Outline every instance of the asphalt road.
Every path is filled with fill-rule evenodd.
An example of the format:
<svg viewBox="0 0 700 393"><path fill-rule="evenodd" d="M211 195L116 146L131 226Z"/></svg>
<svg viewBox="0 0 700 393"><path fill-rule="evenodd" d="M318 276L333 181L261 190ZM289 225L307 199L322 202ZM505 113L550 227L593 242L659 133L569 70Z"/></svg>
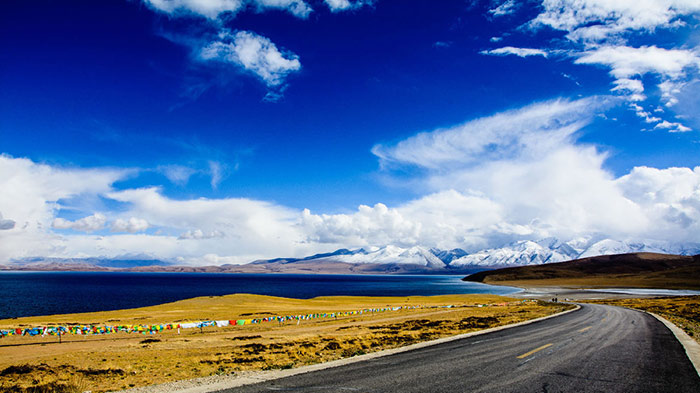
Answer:
<svg viewBox="0 0 700 393"><path fill-rule="evenodd" d="M560 392L700 392L700 378L687 358L682 347L669 330L653 317L640 312L616 307L597 305L583 305L581 310L532 324L361 362L222 391L227 392L259 392L282 391L325 392Z"/></svg>

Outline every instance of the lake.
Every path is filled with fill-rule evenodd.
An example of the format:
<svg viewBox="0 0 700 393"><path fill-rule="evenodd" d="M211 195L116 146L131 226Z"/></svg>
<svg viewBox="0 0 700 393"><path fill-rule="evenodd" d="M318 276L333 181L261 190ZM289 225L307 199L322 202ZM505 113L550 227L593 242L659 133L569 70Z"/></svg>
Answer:
<svg viewBox="0 0 700 393"><path fill-rule="evenodd" d="M0 319L29 316L102 311L155 305L194 297L246 293L295 298L307 298L336 295L369 296L393 296L485 293L503 295L518 292L518 288L497 286L461 281L462 276L447 275L334 275L186 273L81 272L0 272Z"/></svg>

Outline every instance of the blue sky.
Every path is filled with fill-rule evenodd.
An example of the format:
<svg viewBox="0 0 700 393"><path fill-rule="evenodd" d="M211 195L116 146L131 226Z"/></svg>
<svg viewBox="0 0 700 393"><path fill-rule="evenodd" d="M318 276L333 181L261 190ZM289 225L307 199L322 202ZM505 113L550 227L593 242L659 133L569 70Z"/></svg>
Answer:
<svg viewBox="0 0 700 393"><path fill-rule="evenodd" d="M700 137L700 63L699 4L685 0L645 1L473 1L134 0L128 1L4 2L0 18L0 154L0 185L6 190L0 198L0 237L14 240L0 247L0 258L11 259L33 256L148 256L192 263L243 262L259 257L296 256L337 248L394 245L481 249L516 240L555 236L566 240L604 238L698 242L689 233L700 224Z"/></svg>

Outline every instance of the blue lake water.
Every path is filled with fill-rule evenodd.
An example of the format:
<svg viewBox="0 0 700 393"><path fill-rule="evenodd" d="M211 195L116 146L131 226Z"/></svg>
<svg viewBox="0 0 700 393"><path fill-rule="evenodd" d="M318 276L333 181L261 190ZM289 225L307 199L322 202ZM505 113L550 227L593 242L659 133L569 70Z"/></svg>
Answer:
<svg viewBox="0 0 700 393"><path fill-rule="evenodd" d="M29 316L112 310L148 306L201 296L213 296L240 293L247 293L297 298L337 295L374 296L396 296L484 293L503 295L519 291L520 289L460 281L463 276L409 275L333 275L263 274L175 273L74 272L0 272L0 319Z"/></svg>

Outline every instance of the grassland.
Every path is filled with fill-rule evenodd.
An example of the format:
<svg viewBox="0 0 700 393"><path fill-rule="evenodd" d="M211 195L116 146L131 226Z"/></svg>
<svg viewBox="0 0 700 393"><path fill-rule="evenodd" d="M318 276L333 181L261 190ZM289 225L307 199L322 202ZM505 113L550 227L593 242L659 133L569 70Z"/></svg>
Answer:
<svg viewBox="0 0 700 393"><path fill-rule="evenodd" d="M613 305L642 310L655 313L664 317L682 329L700 344L700 296L680 296L678 297L642 298L621 299L593 300L587 302L593 303Z"/></svg>
<svg viewBox="0 0 700 393"><path fill-rule="evenodd" d="M403 310L346 317L222 327L208 327L201 329L183 329L180 334L173 330L151 335L121 333L99 336L64 336L61 344L56 337L7 337L0 340L0 390L24 392L89 390L99 392L218 374L231 374L237 371L288 368L322 362L535 318L559 312L571 306L530 301L526 302L492 295L453 295L426 297L325 297L303 300L251 295L231 295L218 297L202 297L151 307L116 311L0 320L0 328L43 326L54 324L141 324L211 320L254 318L276 315L302 314L412 305L430 306L450 304L453 308ZM498 305L509 301L519 302L508 306Z"/></svg>

